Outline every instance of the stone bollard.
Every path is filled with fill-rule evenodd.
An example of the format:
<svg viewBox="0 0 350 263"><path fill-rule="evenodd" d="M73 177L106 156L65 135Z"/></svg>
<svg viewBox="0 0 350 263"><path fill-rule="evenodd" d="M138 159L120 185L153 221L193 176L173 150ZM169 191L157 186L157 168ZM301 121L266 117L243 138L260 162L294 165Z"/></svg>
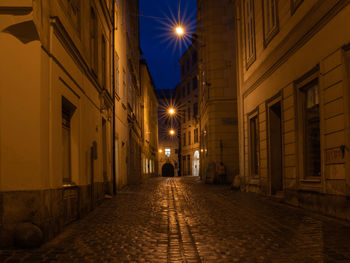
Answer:
<svg viewBox="0 0 350 263"><path fill-rule="evenodd" d="M236 175L234 178L233 182L231 186L231 189L236 190L240 190L241 186L241 179L239 175Z"/></svg>
<svg viewBox="0 0 350 263"><path fill-rule="evenodd" d="M40 228L37 226L31 223L18 223L15 227L14 233L15 245L22 248L35 248L40 246L43 242L43 234Z"/></svg>

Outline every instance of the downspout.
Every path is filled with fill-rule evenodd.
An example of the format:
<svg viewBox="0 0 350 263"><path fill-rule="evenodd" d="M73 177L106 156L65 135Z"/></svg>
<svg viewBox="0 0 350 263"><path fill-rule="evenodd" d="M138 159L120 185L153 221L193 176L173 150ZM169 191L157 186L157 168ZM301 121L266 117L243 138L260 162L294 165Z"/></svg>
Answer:
<svg viewBox="0 0 350 263"><path fill-rule="evenodd" d="M115 33L116 29L115 20L115 11L116 11L115 7L116 3L114 1L113 4L112 10L113 14L113 24L112 29L113 27L112 36L112 70L113 90L113 126L113 140L112 144L113 150L112 149L113 157L113 173L112 171L113 179L113 194L116 195L116 159L115 161L116 156L115 147L116 147L115 143L116 139L116 133L115 116L116 118L115 109L116 111L115 102L115 85L116 81L115 70L115 49Z"/></svg>

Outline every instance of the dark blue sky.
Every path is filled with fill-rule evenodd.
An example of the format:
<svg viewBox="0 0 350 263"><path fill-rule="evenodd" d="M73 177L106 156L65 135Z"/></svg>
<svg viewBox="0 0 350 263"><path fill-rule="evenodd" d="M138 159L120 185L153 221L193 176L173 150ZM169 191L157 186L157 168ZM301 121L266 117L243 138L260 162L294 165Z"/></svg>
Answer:
<svg viewBox="0 0 350 263"><path fill-rule="evenodd" d="M170 23L167 19L172 17L172 12L177 19L180 1L181 0L140 0L140 34L141 48L143 52L143 56L147 61L149 67L157 89L170 89L175 87L180 79L178 60L185 49L186 44L183 44L181 48L175 44L176 36L172 34L172 30ZM194 30L196 15L196 0L182 0L181 3L180 13L185 26L189 24L192 32ZM165 22L168 26L164 25Z"/></svg>

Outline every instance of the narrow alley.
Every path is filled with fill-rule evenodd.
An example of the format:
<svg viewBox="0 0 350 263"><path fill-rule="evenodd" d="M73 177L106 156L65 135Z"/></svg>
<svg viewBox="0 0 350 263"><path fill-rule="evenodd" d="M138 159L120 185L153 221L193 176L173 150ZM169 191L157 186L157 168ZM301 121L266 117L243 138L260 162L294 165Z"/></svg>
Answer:
<svg viewBox="0 0 350 263"><path fill-rule="evenodd" d="M197 177L185 177L181 178L152 178L141 184L124 188L115 198L106 201L86 217L72 224L53 240L36 250L1 250L0 255L0 262L154 262L308 262L350 262L350 224L337 220L256 196L255 194L232 191L228 186L203 184Z"/></svg>

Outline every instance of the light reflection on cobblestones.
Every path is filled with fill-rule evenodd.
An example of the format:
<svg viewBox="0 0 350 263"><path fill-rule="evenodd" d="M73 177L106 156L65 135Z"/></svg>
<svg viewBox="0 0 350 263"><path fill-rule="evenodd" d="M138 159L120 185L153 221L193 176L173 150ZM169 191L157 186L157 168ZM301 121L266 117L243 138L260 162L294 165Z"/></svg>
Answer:
<svg viewBox="0 0 350 263"><path fill-rule="evenodd" d="M104 203L85 218L71 225L58 237L38 250L0 250L0 262L279 262L350 262L350 224L348 223L310 213L303 210L272 202L256 195L231 191L228 186L209 185L201 184L197 178L155 178L136 186L131 186L119 193L116 198Z"/></svg>

